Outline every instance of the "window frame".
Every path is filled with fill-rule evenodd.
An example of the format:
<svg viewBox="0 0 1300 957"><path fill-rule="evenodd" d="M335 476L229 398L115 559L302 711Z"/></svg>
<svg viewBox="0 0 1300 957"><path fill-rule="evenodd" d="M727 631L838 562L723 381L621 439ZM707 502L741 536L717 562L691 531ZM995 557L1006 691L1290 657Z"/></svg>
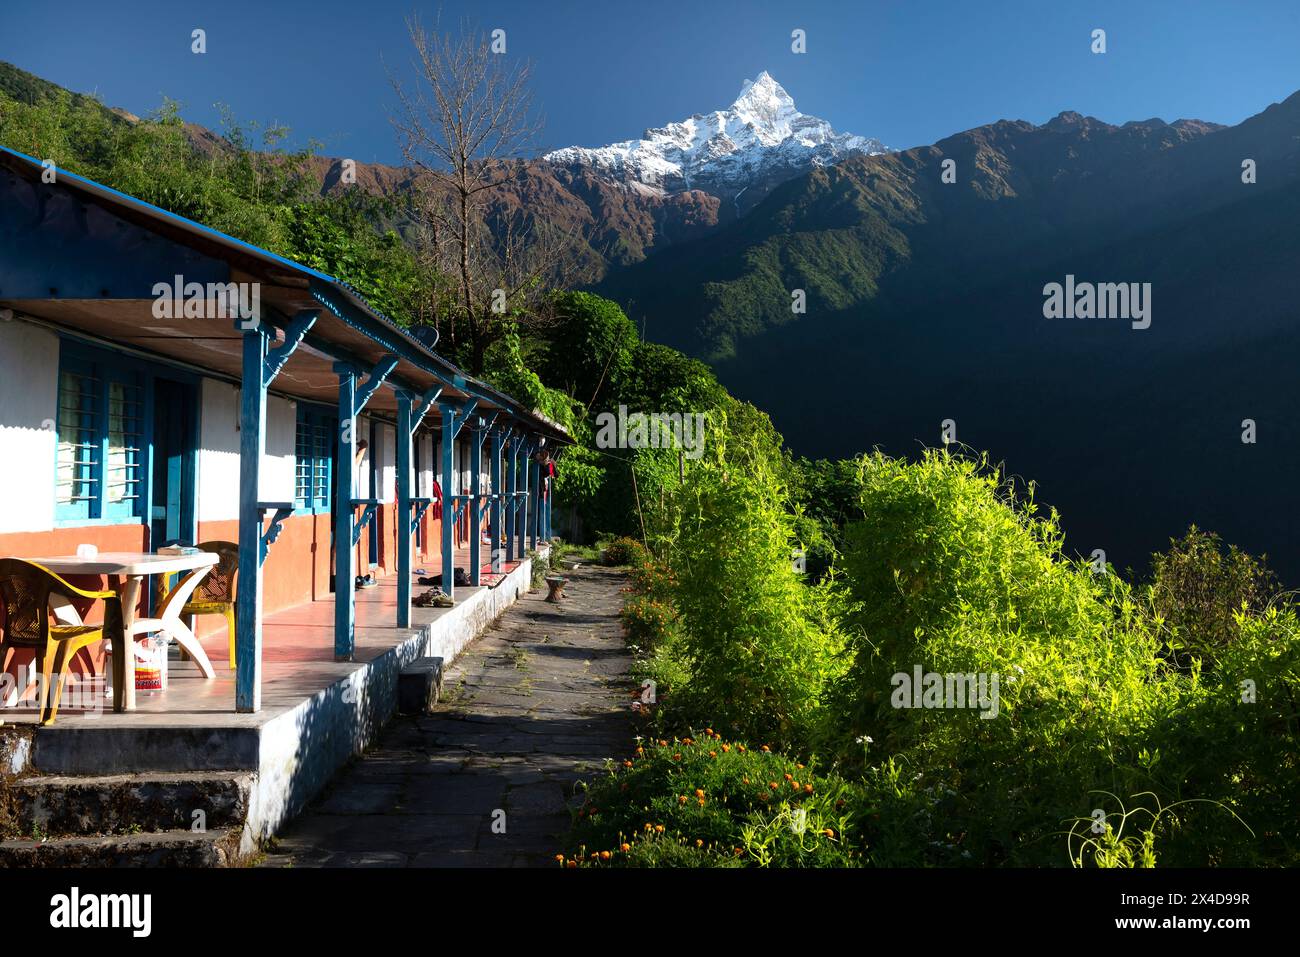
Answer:
<svg viewBox="0 0 1300 957"><path fill-rule="evenodd" d="M148 524L152 498L153 450L153 371L148 363L126 355L63 338L60 342L56 387L53 499L55 527ZM89 397L94 401L92 409L76 411L79 416L91 416L91 426L78 428L79 433L90 433L85 450L94 457L80 467L87 470L86 476L72 479L73 488L88 482L91 494L79 500L66 502L60 500L60 469L66 463L61 459L62 429L69 409L64 407L63 380L68 373L94 384L91 391L78 393L81 398ZM108 502L108 482L111 416L110 395L114 385L137 391L138 399L128 401L138 407L134 417L138 424L137 431L129 433L137 444L122 446L135 457L126 467L134 477L125 480L137 488L137 492L121 501ZM78 456L73 452L73 468L77 468Z"/></svg>
<svg viewBox="0 0 1300 957"><path fill-rule="evenodd" d="M336 441L338 427L336 411L331 407L297 400L295 432L294 514L326 514L331 512L334 494L334 476ZM303 467L303 428L312 429L307 441L310 483L308 491L318 490L322 487L318 479L323 471L323 495L300 496L300 471Z"/></svg>

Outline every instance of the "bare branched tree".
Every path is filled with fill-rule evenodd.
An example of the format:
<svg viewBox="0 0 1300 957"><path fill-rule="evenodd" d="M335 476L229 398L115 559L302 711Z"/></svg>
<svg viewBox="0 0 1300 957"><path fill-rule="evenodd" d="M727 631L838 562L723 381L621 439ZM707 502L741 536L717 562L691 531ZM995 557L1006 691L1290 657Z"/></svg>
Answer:
<svg viewBox="0 0 1300 957"><path fill-rule="evenodd" d="M421 222L415 233L422 263L432 270L444 269L455 278L456 302L436 303L449 347L466 351L474 373L481 372L486 348L501 335L504 318L539 320L535 306L549 289L563 282L575 247L574 238L534 225L526 214L496 200L518 172L520 162L540 131L529 88L530 66L493 50L493 40L466 21L457 35L426 31L415 15L406 22L415 54L416 81L410 88L390 74L399 105L392 120L406 161L418 172L416 211Z"/></svg>

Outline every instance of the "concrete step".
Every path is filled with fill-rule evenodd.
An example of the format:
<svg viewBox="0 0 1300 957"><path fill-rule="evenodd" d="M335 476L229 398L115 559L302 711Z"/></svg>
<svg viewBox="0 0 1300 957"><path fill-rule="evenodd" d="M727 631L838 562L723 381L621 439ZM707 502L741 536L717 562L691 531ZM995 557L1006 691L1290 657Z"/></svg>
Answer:
<svg viewBox="0 0 1300 957"><path fill-rule="evenodd" d="M32 727L4 723L0 716L0 775L9 775L23 773L30 768L33 732Z"/></svg>
<svg viewBox="0 0 1300 957"><path fill-rule="evenodd" d="M241 828L229 828L201 833L179 830L101 837L65 837L45 841L13 840L0 842L0 868L101 867L227 867L237 863Z"/></svg>
<svg viewBox="0 0 1300 957"><path fill-rule="evenodd" d="M244 825L253 778L247 772L156 772L95 776L35 775L9 780L9 834L17 833L26 838L39 838L137 834L141 832L191 831L196 825L210 832Z"/></svg>

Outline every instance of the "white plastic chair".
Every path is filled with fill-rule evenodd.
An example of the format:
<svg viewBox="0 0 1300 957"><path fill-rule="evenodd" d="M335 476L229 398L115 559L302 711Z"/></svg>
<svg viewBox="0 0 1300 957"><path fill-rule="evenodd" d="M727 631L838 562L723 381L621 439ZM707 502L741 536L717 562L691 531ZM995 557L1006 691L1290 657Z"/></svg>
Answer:
<svg viewBox="0 0 1300 957"><path fill-rule="evenodd" d="M214 670L204 650L192 631L181 617L182 610L201 581L211 571L211 565L193 570L184 576L174 588L169 591L163 599L157 617L136 619L131 630L132 641L139 636L158 633L166 638L175 640L188 654L205 678L215 678Z"/></svg>

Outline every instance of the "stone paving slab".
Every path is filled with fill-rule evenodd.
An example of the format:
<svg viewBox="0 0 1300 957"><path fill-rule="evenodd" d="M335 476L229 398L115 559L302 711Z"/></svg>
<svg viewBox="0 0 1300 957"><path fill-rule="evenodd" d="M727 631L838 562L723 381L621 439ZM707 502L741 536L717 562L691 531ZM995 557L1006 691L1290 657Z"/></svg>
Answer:
<svg viewBox="0 0 1300 957"><path fill-rule="evenodd" d="M382 734L376 747L342 770L322 797L287 828L263 861L263 866L332 867L551 867L570 823L577 781L603 773L605 758L622 759L633 747L631 663L618 620L624 575L595 565L569 573L568 598L558 605L544 602L544 589L525 595L461 655L445 674L443 700L429 716L396 719Z"/></svg>

